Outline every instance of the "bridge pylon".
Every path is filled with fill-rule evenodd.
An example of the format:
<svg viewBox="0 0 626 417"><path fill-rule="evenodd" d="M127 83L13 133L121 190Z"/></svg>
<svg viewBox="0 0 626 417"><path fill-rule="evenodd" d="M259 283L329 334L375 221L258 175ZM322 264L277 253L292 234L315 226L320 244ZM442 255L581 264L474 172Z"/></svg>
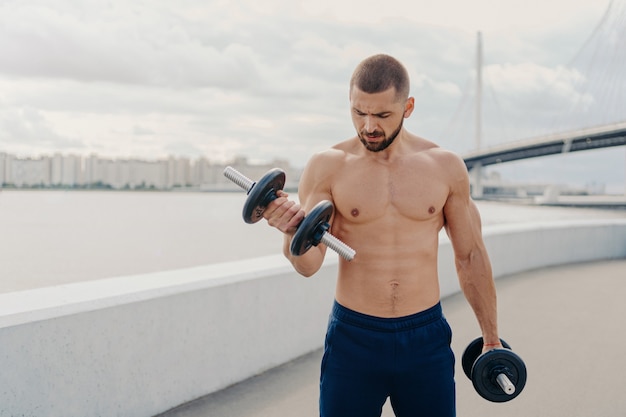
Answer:
<svg viewBox="0 0 626 417"><path fill-rule="evenodd" d="M469 173L470 175L470 191L472 198L477 199L482 199L484 192L483 193L482 174L482 165L479 161L478 163L474 164L472 168Z"/></svg>

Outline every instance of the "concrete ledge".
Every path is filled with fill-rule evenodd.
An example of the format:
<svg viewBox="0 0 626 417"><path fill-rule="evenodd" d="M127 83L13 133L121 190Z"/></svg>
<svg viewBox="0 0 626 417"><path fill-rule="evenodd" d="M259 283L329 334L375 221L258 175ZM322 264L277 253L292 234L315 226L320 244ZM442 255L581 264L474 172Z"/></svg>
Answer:
<svg viewBox="0 0 626 417"><path fill-rule="evenodd" d="M331 255L315 278L307 279L297 276L281 255L263 258L153 274L125 277L0 295L0 415L51 416L151 416L225 387L320 347L333 294L337 262ZM626 257L626 220L542 223L485 228L484 233L496 277L554 265ZM442 234L439 263L442 297L459 291L450 243Z"/></svg>
<svg viewBox="0 0 626 417"><path fill-rule="evenodd" d="M318 346L332 299L336 262L330 262L316 279L297 279L283 256L271 256L247 261L145 275L111 279L0 295L0 411L0 415L93 416L149 416L229 385L294 358Z"/></svg>

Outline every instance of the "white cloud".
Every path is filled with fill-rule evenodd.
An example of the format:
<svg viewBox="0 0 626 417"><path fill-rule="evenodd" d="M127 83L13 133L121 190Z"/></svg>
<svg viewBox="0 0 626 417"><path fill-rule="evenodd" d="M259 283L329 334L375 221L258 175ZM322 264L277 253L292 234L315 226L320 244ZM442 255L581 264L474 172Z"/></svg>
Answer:
<svg viewBox="0 0 626 417"><path fill-rule="evenodd" d="M585 82L585 76L576 69L559 66L555 68L547 67L533 63L528 62L519 64L492 65L485 67L485 77L495 90L502 93L498 97L508 106L503 110L511 114L517 113L525 119L525 124L530 124L533 120L542 122L540 127L544 127L555 115L562 112L564 107L569 107L570 103L578 103L583 110L587 109L594 103L594 98L590 93L580 89L580 84ZM521 113L519 109L525 109Z"/></svg>
<svg viewBox="0 0 626 417"><path fill-rule="evenodd" d="M583 68L566 66L596 25L608 3L525 0L488 1L387 1L384 6L369 0L298 2L283 0L201 1L197 0L107 1L0 1L0 125L0 151L42 153L57 151L83 153L97 152L107 156L154 158L170 153L224 159L239 155L268 160L288 156L295 165L303 165L311 154L353 134L347 109L347 84L354 66L367 55L384 51L400 58L411 72L417 112L406 122L409 128L459 152L471 146L471 88L476 30L484 30L486 74L499 102L501 115L489 116L490 104L486 99L486 122L509 120L514 140L527 131L531 112L541 110L534 122L548 123L549 107L576 100L591 103L595 93L584 86L587 75ZM446 134L451 123L457 123L459 136ZM500 141L503 136L495 133L489 141ZM549 100L540 96L550 90Z"/></svg>
<svg viewBox="0 0 626 417"><path fill-rule="evenodd" d="M303 3L304 10L317 17L328 16L343 21L354 22L379 23L402 17L418 23L457 28L472 32L479 30L488 31L515 30L520 28L553 26L561 24L565 20L578 19L582 16L591 14L597 15L608 5L608 1L600 4L592 2L581 2L574 5L569 0L510 0L504 1L482 0L467 1L445 0L436 1L416 0L409 2L398 0L386 1L383 8L377 0L346 0L339 2L331 0L318 0Z"/></svg>

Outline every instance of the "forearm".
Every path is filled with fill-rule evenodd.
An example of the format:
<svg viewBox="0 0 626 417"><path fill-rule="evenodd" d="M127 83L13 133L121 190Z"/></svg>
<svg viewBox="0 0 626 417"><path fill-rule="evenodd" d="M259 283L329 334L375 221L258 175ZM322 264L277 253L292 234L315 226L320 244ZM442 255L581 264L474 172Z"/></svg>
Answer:
<svg viewBox="0 0 626 417"><path fill-rule="evenodd" d="M290 262L298 273L306 277L309 277L316 273L321 267L324 259L325 251L321 244L310 248L307 252L299 256L292 255L290 249L292 235L286 234L285 235L283 246L283 254Z"/></svg>
<svg viewBox="0 0 626 417"><path fill-rule="evenodd" d="M481 330L485 344L490 344L499 343L497 319L497 299L495 285L492 274L491 266L487 255L484 250L479 250L471 253L466 259L457 259L456 264L461 288L464 294L475 314Z"/></svg>

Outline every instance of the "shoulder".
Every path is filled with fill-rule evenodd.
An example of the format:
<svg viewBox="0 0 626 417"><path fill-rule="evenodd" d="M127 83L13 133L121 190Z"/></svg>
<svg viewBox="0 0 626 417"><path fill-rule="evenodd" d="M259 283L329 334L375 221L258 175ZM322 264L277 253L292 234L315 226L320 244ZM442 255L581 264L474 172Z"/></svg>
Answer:
<svg viewBox="0 0 626 417"><path fill-rule="evenodd" d="M339 143L325 150L316 153L312 155L307 164L305 171L315 172L320 171L335 170L340 168L358 149L355 145L355 139L350 139Z"/></svg>
<svg viewBox="0 0 626 417"><path fill-rule="evenodd" d="M465 174L467 173L467 169L464 160L457 154L449 150L438 147L428 150L434 160L440 165L446 168L447 171L458 172Z"/></svg>
<svg viewBox="0 0 626 417"><path fill-rule="evenodd" d="M313 154L307 163L301 176L299 189L301 194L305 195L318 192L329 196L334 179L344 165L350 154L350 140L340 143L328 149Z"/></svg>
<svg viewBox="0 0 626 417"><path fill-rule="evenodd" d="M346 160L347 154L346 150L336 145L331 148L317 152L311 156L304 171L316 172L331 170L336 168Z"/></svg>
<svg viewBox="0 0 626 417"><path fill-rule="evenodd" d="M449 194L448 203L458 199L462 201L468 201L470 197L470 181L468 171L464 160L457 154L451 151L438 148L433 154L433 158L435 158L439 167L440 176L444 179L449 188ZM446 204L448 207L450 204Z"/></svg>
<svg viewBox="0 0 626 417"><path fill-rule="evenodd" d="M470 184L468 171L464 160L456 153L438 146L434 145L420 151L420 162L427 165L431 175L439 179L448 189L449 196L454 195L464 195L468 192Z"/></svg>
<svg viewBox="0 0 626 417"><path fill-rule="evenodd" d="M456 194L465 196L467 194L469 197L469 192L470 182L467 168L463 159L457 154L453 152L441 149L439 157L440 163L443 168L442 174L447 180L447 182L450 188L450 194Z"/></svg>
<svg viewBox="0 0 626 417"><path fill-rule="evenodd" d="M415 142L415 155L426 158L431 163L435 169L439 170L442 174L449 175L452 177L467 176L467 169L464 160L457 154L441 147L435 143L422 138L416 138Z"/></svg>

